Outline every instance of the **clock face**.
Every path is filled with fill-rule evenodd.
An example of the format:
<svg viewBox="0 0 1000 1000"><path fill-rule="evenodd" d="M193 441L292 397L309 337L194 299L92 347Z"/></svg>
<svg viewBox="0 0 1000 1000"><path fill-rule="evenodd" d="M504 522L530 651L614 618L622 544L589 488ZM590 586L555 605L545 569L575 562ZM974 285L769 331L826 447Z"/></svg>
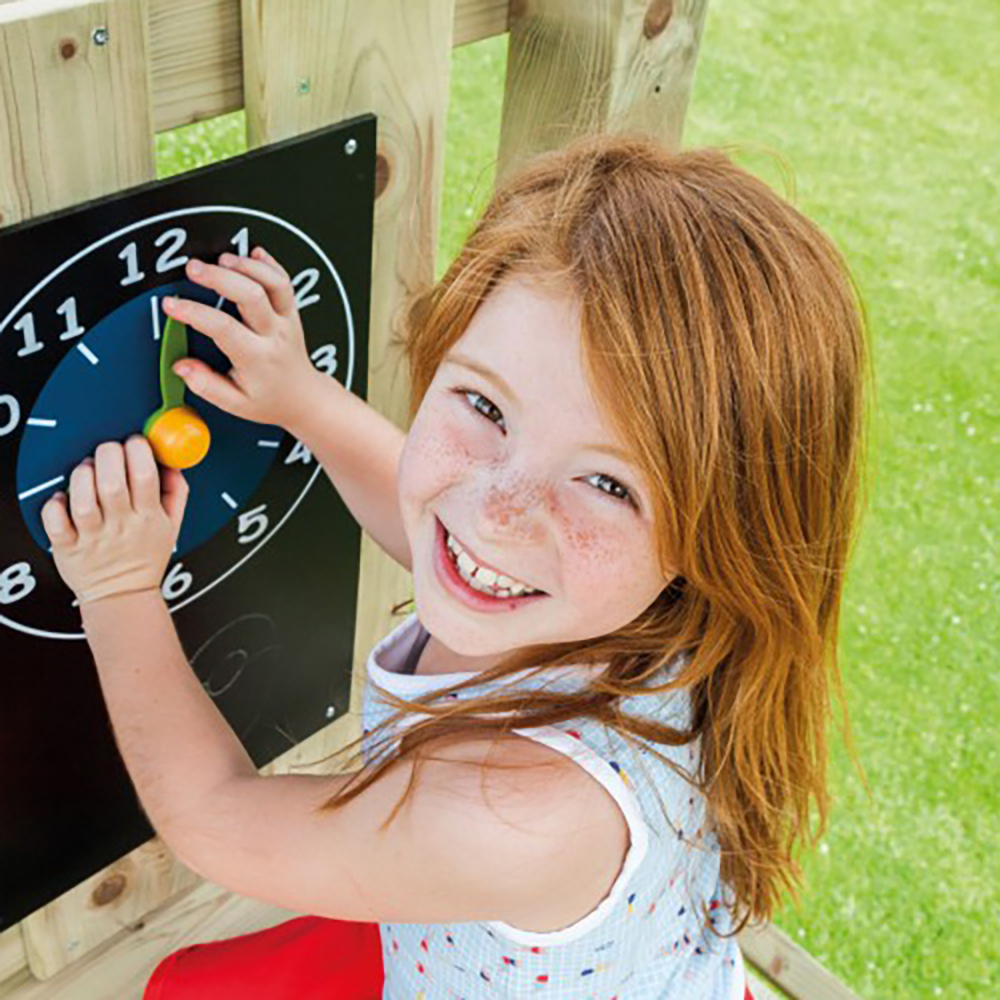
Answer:
<svg viewBox="0 0 1000 1000"><path fill-rule="evenodd" d="M362 399L366 399L376 152L375 118L367 115L230 160L18 226L0 229L0 933L153 836L120 756L72 593L59 578L39 516L45 502L100 443L142 432L147 418L160 407L159 356L166 324L161 301L170 294L219 305L213 293L186 280L183 264L191 257L214 262L224 250L244 254L261 244L292 274L312 364ZM235 418L189 392L185 401L208 423L213 441L204 462L184 472L191 491L178 541L162 589L192 670L259 768L349 710L362 531L309 451L282 429ZM230 363L210 340L191 328L188 352L224 374Z"/></svg>
<svg viewBox="0 0 1000 1000"><path fill-rule="evenodd" d="M0 322L0 370L5 374L0 399L0 475L13 478L1 487L19 500L20 521L0 534L0 624L35 635L56 638L83 638L72 596L54 575L39 511L54 491L66 488L71 469L103 441L123 439L142 430L145 420L160 404L159 371L160 336L166 321L161 304L165 296L178 295L222 307L238 318L236 307L184 278L184 266L192 255L211 260L226 249L246 256L255 245L264 245L291 273L314 365L351 388L356 352L352 309L342 280L330 258L309 235L279 216L247 207L209 205L175 210L131 223L76 251L31 287ZM213 444L205 461L184 473L192 490L174 558L163 582L163 593L172 611L198 600L244 564L279 531L321 471L309 451L278 428L236 418L189 393L188 400L210 427ZM225 373L228 361L209 339L191 330L188 352ZM52 588L62 591L65 601L53 600Z"/></svg>

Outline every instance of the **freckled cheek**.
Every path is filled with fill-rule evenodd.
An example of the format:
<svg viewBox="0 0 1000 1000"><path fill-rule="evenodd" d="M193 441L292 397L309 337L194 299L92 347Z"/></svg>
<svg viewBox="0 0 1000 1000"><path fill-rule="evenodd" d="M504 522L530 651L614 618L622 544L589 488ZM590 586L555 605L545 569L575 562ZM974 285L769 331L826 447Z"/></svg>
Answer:
<svg viewBox="0 0 1000 1000"><path fill-rule="evenodd" d="M418 418L411 429L401 472L401 489L410 494L428 497L467 477L474 464L481 459L482 445L454 420L444 419L435 414L427 414L425 419Z"/></svg>
<svg viewBox="0 0 1000 1000"><path fill-rule="evenodd" d="M611 584L628 587L634 576L634 541L619 527L593 510L587 510L584 501L574 499L562 501L550 501L550 508L559 534L562 553L564 578L570 591L583 591L593 588L606 588Z"/></svg>

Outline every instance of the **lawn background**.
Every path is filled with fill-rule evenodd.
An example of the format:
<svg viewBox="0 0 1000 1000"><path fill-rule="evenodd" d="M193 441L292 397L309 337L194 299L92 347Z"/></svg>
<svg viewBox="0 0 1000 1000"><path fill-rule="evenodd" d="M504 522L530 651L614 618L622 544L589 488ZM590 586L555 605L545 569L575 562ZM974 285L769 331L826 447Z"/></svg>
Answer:
<svg viewBox="0 0 1000 1000"><path fill-rule="evenodd" d="M1000 716L998 511L1000 491L1000 414L998 410L1000 267L997 260L1000 85L993 69L1000 30L1000 6L993 0L908 5L860 0L807 4L790 0L711 0L683 146L741 144L737 160L777 188L832 235L851 265L866 304L878 391L871 414L870 502L846 589L840 649L855 743L872 792L869 798L835 730L830 756L834 813L818 854L802 858L808 882L799 909L786 904L775 922L864 998L983 998L999 988L1000 831L996 719ZM507 40L501 37L455 50L438 271L443 271L490 191L499 126ZM160 177L245 149L242 113L159 136ZM795 188L786 191L784 169L790 171Z"/></svg>

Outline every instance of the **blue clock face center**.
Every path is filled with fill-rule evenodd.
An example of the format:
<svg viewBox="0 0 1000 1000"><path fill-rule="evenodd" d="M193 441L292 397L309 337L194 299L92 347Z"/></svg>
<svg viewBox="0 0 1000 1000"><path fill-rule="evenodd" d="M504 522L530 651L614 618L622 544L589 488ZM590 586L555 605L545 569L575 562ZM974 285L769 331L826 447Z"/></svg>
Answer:
<svg viewBox="0 0 1000 1000"><path fill-rule="evenodd" d="M156 337L167 321L159 305L165 295L176 295L215 306L219 300L211 291L190 282L180 280L143 293L115 310L73 342L39 395L24 428L18 454L16 474L17 492L26 526L37 545L48 553L49 542L40 519L41 508L55 490L67 490L71 471L103 441L123 440L142 431L146 420L160 405L159 364L161 341ZM205 461L184 473L191 490L177 549L177 557L204 544L242 511L252 507L251 500L278 455L285 434L281 428L246 421L222 411L189 391L186 400L209 425L213 442ZM220 372L229 371L229 362L207 337L189 329L189 355L201 359ZM235 315L235 307L227 303L225 309Z"/></svg>

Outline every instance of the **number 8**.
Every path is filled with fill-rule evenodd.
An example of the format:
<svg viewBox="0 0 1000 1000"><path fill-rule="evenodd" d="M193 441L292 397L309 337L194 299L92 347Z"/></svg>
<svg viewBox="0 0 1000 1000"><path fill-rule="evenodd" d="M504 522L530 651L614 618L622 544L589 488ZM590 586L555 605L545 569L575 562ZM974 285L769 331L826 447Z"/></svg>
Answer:
<svg viewBox="0 0 1000 1000"><path fill-rule="evenodd" d="M13 565L0 574L0 605L12 604L29 595L36 588L36 581L31 572L30 564L26 562L21 562Z"/></svg>

